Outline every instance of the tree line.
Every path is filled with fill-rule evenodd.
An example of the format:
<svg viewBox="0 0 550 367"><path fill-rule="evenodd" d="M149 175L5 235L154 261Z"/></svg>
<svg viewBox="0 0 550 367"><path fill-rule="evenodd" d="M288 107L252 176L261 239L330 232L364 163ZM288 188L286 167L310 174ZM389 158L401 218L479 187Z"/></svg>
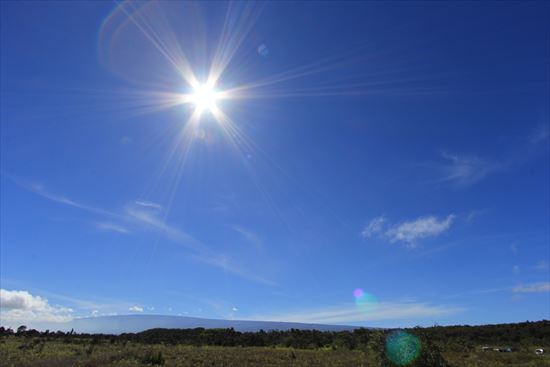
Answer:
<svg viewBox="0 0 550 367"><path fill-rule="evenodd" d="M442 349L465 351L485 345L511 346L515 349L530 346L550 346L550 321L544 320L536 322L474 326L461 325L457 326L436 326L425 328L418 327L406 329L374 329L360 328L350 331L333 332L329 331L290 329L283 331L274 330L251 332L242 332L231 329L207 329L203 328L181 329L170 329L158 328L135 333L125 333L117 335L107 334L93 334L57 331L40 331L21 326L15 330L8 328L0 327L0 337L18 336L30 340L60 340L67 343L98 344L115 344L124 346L128 343L203 346L242 347L286 347L300 349L315 349L324 348L338 350L360 350L377 359L377 366L395 366L388 353L389 348L398 354L396 358L414 358L414 362L409 366L436 366L443 367L448 366L441 354ZM407 336L400 339L395 337L400 334ZM396 339L398 344L391 345Z"/></svg>

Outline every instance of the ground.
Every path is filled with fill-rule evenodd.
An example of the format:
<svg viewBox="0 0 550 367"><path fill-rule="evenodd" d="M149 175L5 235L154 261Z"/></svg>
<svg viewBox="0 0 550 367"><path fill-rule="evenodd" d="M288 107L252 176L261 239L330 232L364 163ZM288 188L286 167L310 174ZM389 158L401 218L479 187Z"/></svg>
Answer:
<svg viewBox="0 0 550 367"><path fill-rule="evenodd" d="M0 338L0 366L87 366L149 366L153 365L176 366L332 366L377 366L371 357L360 350L304 349L297 349L277 347L218 347L210 346L198 347L179 345L148 345L137 343L104 342L96 343L90 339L76 340L72 339L62 340L49 340L45 338L32 338L16 336ZM512 353L482 352L480 347L466 352L443 352L445 359L453 366L484 367L489 366L550 367L550 355L541 356L535 355L534 348L529 347Z"/></svg>

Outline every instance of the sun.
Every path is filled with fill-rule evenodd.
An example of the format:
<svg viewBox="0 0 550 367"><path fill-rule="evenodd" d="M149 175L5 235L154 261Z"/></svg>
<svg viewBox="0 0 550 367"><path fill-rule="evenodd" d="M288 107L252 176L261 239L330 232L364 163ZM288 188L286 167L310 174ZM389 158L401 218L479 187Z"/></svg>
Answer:
<svg viewBox="0 0 550 367"><path fill-rule="evenodd" d="M222 94L216 90L215 86L208 83L205 84L197 85L194 89L192 93L188 97L188 101L195 105L196 110L200 113L207 111L214 111L217 107L216 103L222 96Z"/></svg>

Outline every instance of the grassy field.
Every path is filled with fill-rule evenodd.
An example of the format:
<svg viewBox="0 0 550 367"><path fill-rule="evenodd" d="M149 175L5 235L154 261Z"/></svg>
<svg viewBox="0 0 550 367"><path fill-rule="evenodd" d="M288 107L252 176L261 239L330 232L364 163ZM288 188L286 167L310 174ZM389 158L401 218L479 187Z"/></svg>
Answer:
<svg viewBox="0 0 550 367"><path fill-rule="evenodd" d="M57 341L40 341L30 348L34 341L24 341L17 337L9 337L4 343L0 344L0 366L145 366L149 365L182 366L332 366L368 366L364 353L357 351L308 350L295 350L287 348L252 347L219 347L209 346L201 347L185 346L145 345L128 343L124 346L107 344L100 345L65 343Z"/></svg>
<svg viewBox="0 0 550 367"><path fill-rule="evenodd" d="M17 336L0 338L0 366L145 366L157 365L172 366L346 366L378 366L377 362L366 353L358 350L344 350L316 349L312 350L275 347L222 347L210 346L198 347L178 345L147 345L136 343L115 343L103 342L95 344L90 340L49 340L45 338L28 338ZM508 366L537 367L550 366L550 356L536 356L531 347L511 353L483 352L479 350L467 352L443 352L445 359L453 366Z"/></svg>
<svg viewBox="0 0 550 367"><path fill-rule="evenodd" d="M534 347L509 353L489 352L482 352L479 348L475 351L460 353L443 351L442 353L445 359L451 366L462 367L483 367L504 366L527 367L539 367L550 366L550 355L535 355Z"/></svg>

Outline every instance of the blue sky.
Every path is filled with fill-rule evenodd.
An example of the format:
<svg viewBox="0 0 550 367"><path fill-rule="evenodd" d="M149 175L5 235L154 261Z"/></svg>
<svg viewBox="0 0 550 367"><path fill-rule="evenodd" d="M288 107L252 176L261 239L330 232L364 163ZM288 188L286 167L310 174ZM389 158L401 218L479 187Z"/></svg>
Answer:
<svg viewBox="0 0 550 367"><path fill-rule="evenodd" d="M219 3L1 2L1 314L3 323L61 321L76 317L136 313L385 326L512 322L550 318L550 224L549 82L550 6L547 2L479 3L352 2L348 3ZM216 94L215 106L198 112L195 91L209 81Z"/></svg>

